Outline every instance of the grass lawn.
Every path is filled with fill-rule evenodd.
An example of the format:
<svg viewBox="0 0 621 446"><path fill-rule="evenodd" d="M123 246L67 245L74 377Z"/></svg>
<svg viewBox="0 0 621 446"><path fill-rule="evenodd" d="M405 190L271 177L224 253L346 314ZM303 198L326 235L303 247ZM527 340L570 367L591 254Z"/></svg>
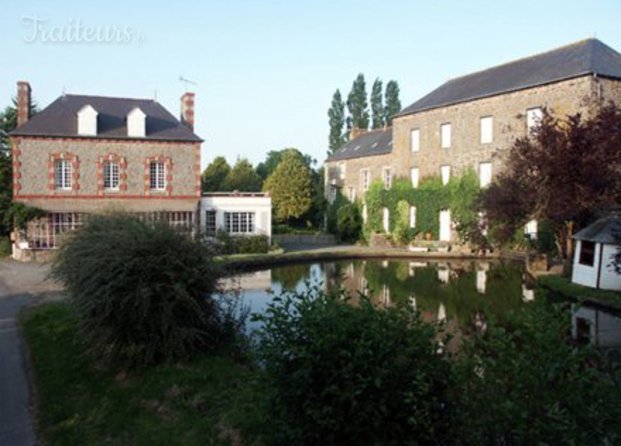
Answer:
<svg viewBox="0 0 621 446"><path fill-rule="evenodd" d="M607 304L613 304L616 306L621 306L621 293L613 291L596 289L580 285L573 283L567 278L559 276L550 275L548 276L540 276L537 280L543 287L559 293L571 299L574 298L580 301L595 301Z"/></svg>
<svg viewBox="0 0 621 446"><path fill-rule="evenodd" d="M68 303L51 303L27 310L22 316L25 338L30 348L37 390L39 434L45 443L51 445L202 445L239 444L237 431L230 425L253 424L256 412L256 372L224 354L205 357L188 364L162 365L138 374L119 373L97 367L93 361L82 352L74 314Z"/></svg>

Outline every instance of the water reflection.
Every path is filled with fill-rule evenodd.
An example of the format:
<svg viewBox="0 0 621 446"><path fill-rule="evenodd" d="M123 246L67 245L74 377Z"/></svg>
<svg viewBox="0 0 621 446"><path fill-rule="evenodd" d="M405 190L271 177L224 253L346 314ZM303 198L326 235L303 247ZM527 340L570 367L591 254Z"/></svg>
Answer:
<svg viewBox="0 0 621 446"><path fill-rule="evenodd" d="M353 304L357 304L360 293L367 295L379 306L408 305L418 310L423 318L430 322L441 322L458 339L463 335L485 332L490 318L500 318L509 311L534 300L536 292L526 279L522 265L514 263L461 261L441 262L428 262L397 260L356 260L348 261L296 264L241 275L227 281L225 288L238 289L252 312L263 312L273 297L286 289L302 291L309 286L319 287L325 291L344 289L349 292ZM621 314L615 314L587 306L574 306L571 311L572 323L572 334L576 340L593 342L604 347L621 347Z"/></svg>

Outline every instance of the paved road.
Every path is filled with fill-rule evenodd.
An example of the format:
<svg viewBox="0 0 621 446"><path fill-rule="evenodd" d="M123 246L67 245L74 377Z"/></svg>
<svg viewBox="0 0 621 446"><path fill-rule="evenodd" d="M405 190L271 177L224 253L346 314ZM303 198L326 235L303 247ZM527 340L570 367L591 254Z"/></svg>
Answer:
<svg viewBox="0 0 621 446"><path fill-rule="evenodd" d="M0 282L0 446L29 446L37 444L30 410L31 396L27 371L28 369L25 356L23 352L23 342L17 322L18 314L21 308L32 301L32 297L27 293L12 295L4 285Z"/></svg>

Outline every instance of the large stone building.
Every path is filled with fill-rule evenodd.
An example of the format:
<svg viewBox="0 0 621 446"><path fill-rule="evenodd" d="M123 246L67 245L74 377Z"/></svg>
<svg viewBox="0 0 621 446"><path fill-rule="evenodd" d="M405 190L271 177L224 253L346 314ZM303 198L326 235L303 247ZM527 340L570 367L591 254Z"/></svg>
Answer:
<svg viewBox="0 0 621 446"><path fill-rule="evenodd" d="M357 130L347 143L325 162L327 199L333 198L339 189L347 198L362 198L370 182L381 179L388 188L395 177L409 178L415 187L422 178L437 175L445 182L465 169L472 168L479 174L481 186L487 185L502 168L503 156L517 138L528 135L529 129L536 125L544 107L557 116L579 113L587 116L611 100L621 105L621 54L596 39L589 39L543 53L450 80L401 111L393 120L393 128L366 132Z"/></svg>
<svg viewBox="0 0 621 446"><path fill-rule="evenodd" d="M185 93L181 99L181 122L154 100L74 95L62 95L39 113L29 117L31 90L29 83L18 82L18 126L10 135L13 159L13 198L15 202L42 209L48 213L45 217L30 223L27 230L15 235L14 254L19 257L19 251L30 251L57 247L64 233L80 225L87 214L112 209L120 209L141 215L148 219L164 219L173 225L191 228L195 226L197 208L200 195L200 153L201 139L193 132L194 114L194 93Z"/></svg>

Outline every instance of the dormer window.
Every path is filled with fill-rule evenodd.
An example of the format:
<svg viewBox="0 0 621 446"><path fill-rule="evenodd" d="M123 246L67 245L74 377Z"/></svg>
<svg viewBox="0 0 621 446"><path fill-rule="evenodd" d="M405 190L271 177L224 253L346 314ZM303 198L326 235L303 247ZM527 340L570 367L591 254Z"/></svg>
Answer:
<svg viewBox="0 0 621 446"><path fill-rule="evenodd" d="M77 113L78 127L77 131L78 135L89 136L97 136L97 119L98 113L92 106L87 104L80 109Z"/></svg>
<svg viewBox="0 0 621 446"><path fill-rule="evenodd" d="M140 108L136 107L129 112L127 116L127 132L129 137L145 137L146 133L146 115Z"/></svg>

